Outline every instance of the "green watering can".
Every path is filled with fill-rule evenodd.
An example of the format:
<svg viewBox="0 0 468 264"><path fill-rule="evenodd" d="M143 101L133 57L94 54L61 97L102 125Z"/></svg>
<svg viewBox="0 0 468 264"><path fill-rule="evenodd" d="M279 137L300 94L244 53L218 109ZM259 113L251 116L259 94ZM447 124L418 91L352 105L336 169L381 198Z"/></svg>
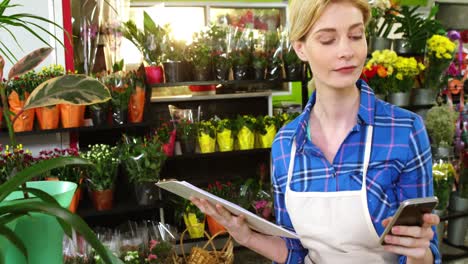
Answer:
<svg viewBox="0 0 468 264"><path fill-rule="evenodd" d="M0 263L11 264L63 264L62 244L64 233L56 218L48 215L38 213L34 213L29 216L24 216L8 224L8 227L16 233L26 246L29 257L28 261L18 249L10 243L7 239L0 237ZM68 208L77 187L76 183L61 181L36 181L26 183L27 187L39 189L54 197L62 207ZM25 201L11 201L13 200L23 198L23 192L12 192L0 205L4 205L24 202ZM31 193L29 197L34 197Z"/></svg>

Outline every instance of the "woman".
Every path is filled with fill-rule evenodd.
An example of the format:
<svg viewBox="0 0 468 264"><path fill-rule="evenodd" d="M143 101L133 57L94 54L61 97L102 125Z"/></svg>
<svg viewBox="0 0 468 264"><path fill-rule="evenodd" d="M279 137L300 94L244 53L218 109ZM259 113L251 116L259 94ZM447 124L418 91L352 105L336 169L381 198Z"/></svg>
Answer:
<svg viewBox="0 0 468 264"><path fill-rule="evenodd" d="M417 115L378 100L365 82L358 80L367 56L367 46L365 38L365 26L369 18L369 8L366 0L292 0L290 8L290 38L299 57L310 64L314 78L315 91L301 115L278 132L272 148L273 171L272 182L274 188L277 223L296 232L301 240L267 236L253 232L244 222L243 216L235 217L218 205L214 206L203 200L191 199L201 210L223 224L237 242L279 263L398 263L441 263L433 228L440 221L436 214L425 214L423 227L398 226L392 229L393 235L387 235L385 240L388 245L384 247L377 242L379 237L402 200L432 195L431 155L429 142L422 120Z"/></svg>

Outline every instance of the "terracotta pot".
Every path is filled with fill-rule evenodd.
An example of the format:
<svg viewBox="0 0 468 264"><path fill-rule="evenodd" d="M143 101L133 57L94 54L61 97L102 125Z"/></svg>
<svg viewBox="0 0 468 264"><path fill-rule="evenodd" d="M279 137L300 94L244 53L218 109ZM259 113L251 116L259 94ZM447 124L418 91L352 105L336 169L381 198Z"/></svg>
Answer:
<svg viewBox="0 0 468 264"><path fill-rule="evenodd" d="M60 114L58 106L54 106L50 107L40 107L35 109L38 120L39 126L41 130L55 129L58 128L59 122L59 118Z"/></svg>
<svg viewBox="0 0 468 264"><path fill-rule="evenodd" d="M78 127L83 126L84 122L84 120L85 106L83 105L60 104L60 115L63 129L64 128Z"/></svg>
<svg viewBox="0 0 468 264"><path fill-rule="evenodd" d="M146 93L144 88L140 87L136 87L135 93L134 91L131 96L129 101L128 112L128 121L131 123L139 123L143 121L143 116L145 105L145 97Z"/></svg>
<svg viewBox="0 0 468 264"><path fill-rule="evenodd" d="M45 180L48 181L59 181L59 178L57 177L46 177Z"/></svg>
<svg viewBox="0 0 468 264"><path fill-rule="evenodd" d="M215 219L210 216L208 216L207 214L206 219L208 223L208 225L209 231L211 236L213 236L218 233L226 233L227 231L225 227L218 223Z"/></svg>
<svg viewBox="0 0 468 264"><path fill-rule="evenodd" d="M94 208L98 211L108 210L112 209L113 205L113 191L112 189L108 189L106 190L96 191L92 191L92 197Z"/></svg>
<svg viewBox="0 0 468 264"><path fill-rule="evenodd" d="M72 213L75 213L78 207L79 202L81 199L81 187L79 186L76 190L73 196L72 200L70 204L69 209Z"/></svg>
<svg viewBox="0 0 468 264"><path fill-rule="evenodd" d="M31 131L33 129L34 121L34 113L35 113L34 109L30 109L25 111L18 117L13 125L13 128L15 132ZM29 95L26 91L24 100L20 100L19 95L14 91L8 96L9 110L15 114L19 113L23 107ZM9 119L13 120L14 116L13 114Z"/></svg>

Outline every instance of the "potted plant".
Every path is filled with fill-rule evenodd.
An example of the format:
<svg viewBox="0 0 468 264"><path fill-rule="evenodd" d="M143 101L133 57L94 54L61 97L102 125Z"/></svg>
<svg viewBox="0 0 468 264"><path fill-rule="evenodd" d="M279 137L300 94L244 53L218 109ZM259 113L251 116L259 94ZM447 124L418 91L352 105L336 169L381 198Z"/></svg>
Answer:
<svg viewBox="0 0 468 264"><path fill-rule="evenodd" d="M267 64L268 64L267 58L267 54L264 51L258 50L253 52L253 60L252 64L254 72L253 77L254 80L265 80Z"/></svg>
<svg viewBox="0 0 468 264"><path fill-rule="evenodd" d="M39 263L47 259L51 264L61 260L63 232L58 224L51 226L49 217L56 218L64 225L60 226L68 231L70 226L82 235L108 263L122 263L107 251L84 221L63 207L72 200L64 199L59 203L55 200L62 194L56 192L49 194L39 189L37 184L33 184L37 188L31 189L26 189L26 182L33 178L37 177L52 169L68 165L91 165L88 161L74 157L63 157L39 162L22 170L13 170L10 179L0 185L0 207L4 213L1 218L0 245L0 257L3 262L10 260L14 263L26 263L27 259L34 263ZM91 78L81 75L75 76L61 76L53 81L49 80L41 84L31 93L22 110L27 110L39 107L54 105L63 102L78 104L91 104L103 101L109 100L110 96L103 88L102 84ZM30 53L14 65L7 76L9 80L21 75L35 67L49 55L52 49L46 48L41 48ZM10 121L8 111L3 108L3 114L6 120L11 145L16 145L16 141L12 123L16 121L17 117ZM0 83L0 93L2 104L6 105L7 98L4 83ZM0 77L3 77L4 60L0 56ZM3 19L2 23L10 23L12 18L8 16L0 15ZM79 87L78 84L84 81L88 82L88 87ZM54 96L43 92L45 87L53 92ZM38 225L47 226L47 228L31 229ZM61 182L50 182L54 186L60 186ZM34 245L43 245L48 244L47 248L42 247L38 248ZM8 1L3 1L2 4L9 8ZM30 194L34 194L38 198L30 199ZM63 82L67 83L68 87L64 89ZM25 17L22 13L16 19ZM26 229L19 233L19 227ZM54 237L48 230L54 230ZM34 259L40 262L34 262L30 259ZM67 231L67 236L72 234ZM16 252L20 255L12 255ZM28 255L34 257L28 259Z"/></svg>
<svg viewBox="0 0 468 264"><path fill-rule="evenodd" d="M89 150L81 154L81 157L88 160L96 166L86 169L86 179L91 192L94 208L99 211L112 209L113 205L113 192L115 180L117 176L117 171L119 163L118 149L109 145L103 144L88 145Z"/></svg>
<svg viewBox="0 0 468 264"><path fill-rule="evenodd" d="M416 77L426 68L422 63L417 62L414 57L404 57L398 56L395 62L394 67L394 71L392 75L394 75L394 86L392 86L389 92L388 99L389 102L398 106L406 106L410 105L411 89L412 91L416 81Z"/></svg>
<svg viewBox="0 0 468 264"><path fill-rule="evenodd" d="M94 104L89 107L91 113L91 117L93 124L93 126L100 126L107 125L108 123L108 117L109 111L110 105L109 107L109 102L103 102L105 103Z"/></svg>
<svg viewBox="0 0 468 264"><path fill-rule="evenodd" d="M216 79L221 81L228 80L230 71L232 64L231 60L228 53L228 27L222 26L216 24L212 24L209 29L207 33L212 44L212 50L213 66Z"/></svg>
<svg viewBox="0 0 468 264"><path fill-rule="evenodd" d="M164 74L166 83L172 83L185 81L192 80L191 74L187 74L188 72L192 73L192 65L186 61L186 52L187 47L185 42L172 39L169 35L168 31L162 43Z"/></svg>
<svg viewBox="0 0 468 264"><path fill-rule="evenodd" d="M430 109L427 113L425 121L425 125L431 142L433 156L438 157L445 157L452 156L453 150L453 142L455 135L455 123L457 119L457 113L447 106L443 105L444 106L435 106Z"/></svg>
<svg viewBox="0 0 468 264"><path fill-rule="evenodd" d="M183 207L182 215L184 222L189 233L190 238L194 239L195 238L200 238L204 237L205 227L205 214L202 213L199 208L192 203L188 200L184 200L182 209Z"/></svg>
<svg viewBox="0 0 468 264"><path fill-rule="evenodd" d="M161 144L162 144L162 148L166 156L170 157L174 155L174 148L176 136L176 129L172 127L173 126L166 122L163 122L154 132L154 136L156 136Z"/></svg>
<svg viewBox="0 0 468 264"><path fill-rule="evenodd" d="M54 106L42 107L36 108L35 111L40 129L44 130L49 129L54 129L58 128L60 115L59 107L56 105L52 105ZM39 84L49 79L64 75L65 71L62 65L51 65L43 68L41 70L37 75L38 80L39 78Z"/></svg>
<svg viewBox="0 0 468 264"><path fill-rule="evenodd" d="M236 138L237 132L236 122L234 120L227 118L220 120L217 123L216 131L217 141L219 151L223 152L228 151L232 151L234 147L234 139Z"/></svg>
<svg viewBox="0 0 468 264"><path fill-rule="evenodd" d="M256 118L255 129L258 145L261 148L271 148L272 144L278 128L278 122L276 118L269 116L260 116Z"/></svg>
<svg viewBox="0 0 468 264"><path fill-rule="evenodd" d="M288 80L295 81L302 80L303 76L304 67L304 63L299 58L293 48L291 44L289 44L283 51L283 60L285 68L286 78Z"/></svg>
<svg viewBox="0 0 468 264"><path fill-rule="evenodd" d="M23 75L18 77L16 77L8 82L7 89L8 103L9 109L13 115L10 115L9 118L12 119L19 114L18 121L13 124L13 128L15 132L19 132L30 131L33 129L35 113L34 109L24 111L20 111L24 108L25 103L33 89L40 84L39 79L34 71L30 71Z"/></svg>
<svg viewBox="0 0 468 264"><path fill-rule="evenodd" d="M180 119L177 124L177 137L180 141L182 152L184 154L190 154L195 153L195 145L197 137L197 124L187 119Z"/></svg>
<svg viewBox="0 0 468 264"><path fill-rule="evenodd" d="M459 178L458 180L457 191L451 193L448 210L450 214L454 214L466 212L468 209L468 153L465 148L461 154L461 166ZM467 222L465 218L454 218L448 220L448 235L447 239L451 245L462 246L465 244L465 240L467 229Z"/></svg>
<svg viewBox="0 0 468 264"><path fill-rule="evenodd" d="M456 45L450 39L445 36L439 35L434 35L427 40L425 59L425 64L426 68L425 72L424 83L425 88L431 89L436 92L443 90L444 86L447 82L446 71L453 59Z"/></svg>
<svg viewBox="0 0 468 264"><path fill-rule="evenodd" d="M111 100L112 114L113 125L121 125L127 123L128 113L128 108L130 99L132 92L131 85L129 85L129 79L124 72L119 72L117 73L113 73L108 75L103 78L103 82L110 91L112 98Z"/></svg>
<svg viewBox="0 0 468 264"><path fill-rule="evenodd" d="M371 5L371 16L368 24L366 29L369 40L369 46L368 51L371 53L377 50L391 49L392 41L388 37L392 29L395 22L395 19L391 9L392 5L391 0L380 0L376 1L373 1Z"/></svg>
<svg viewBox="0 0 468 264"><path fill-rule="evenodd" d="M175 252L174 251L174 245L168 241L161 239L163 240L159 240L152 239L150 242L148 255L145 259L145 263L154 264L173 264L172 257Z"/></svg>
<svg viewBox="0 0 468 264"><path fill-rule="evenodd" d="M363 69L363 77L369 85L374 91L377 97L384 99L389 93L394 86L395 79L392 70L396 61L398 57L396 53L390 50L384 50L380 51L374 51L370 60L368 61Z"/></svg>
<svg viewBox="0 0 468 264"><path fill-rule="evenodd" d="M216 143L216 122L213 120L208 120L206 121L201 121L198 125L198 140L201 154L202 153L211 153L215 151Z"/></svg>
<svg viewBox="0 0 468 264"><path fill-rule="evenodd" d="M239 30L234 33L233 42L233 47L229 55L232 61L233 72L233 76L234 80L247 80L251 79L251 74L252 52L252 44L253 33L245 29L244 31Z"/></svg>
<svg viewBox="0 0 468 264"><path fill-rule="evenodd" d="M282 44L279 32L275 31L271 31L266 33L266 42L265 44L268 63L267 68L266 79L271 80L278 80L282 79L282 75L283 71L282 66Z"/></svg>
<svg viewBox="0 0 468 264"><path fill-rule="evenodd" d="M238 145L240 150L247 150L252 149L254 148L255 138L255 128L256 118L252 116L248 115L244 115L242 116L238 116L236 120L236 127L238 128L237 139Z"/></svg>
<svg viewBox="0 0 468 264"><path fill-rule="evenodd" d="M142 74L136 71L130 71L127 75L128 84L131 91L131 94L129 99L128 112L128 121L131 123L139 123L143 121L143 118L146 100L146 91L144 82Z"/></svg>
<svg viewBox="0 0 468 264"><path fill-rule="evenodd" d="M156 188L155 184L159 179L160 172L167 157L163 152L161 143L158 138L154 136L147 138L132 138L125 136L123 142L120 146L121 150L121 160L128 176L130 182L134 184L135 196L139 205L152 205L158 198L158 189Z"/></svg>
<svg viewBox="0 0 468 264"><path fill-rule="evenodd" d="M402 38L394 41L394 50L399 54L423 54L425 49L425 44L428 38L435 34L445 35L445 30L440 21L434 18L438 11L438 6L436 5L432 7L428 16L423 18L419 11L421 6L416 6L412 7L408 6L402 6L390 14L394 14L394 20L397 26L395 30L395 34L402 34Z"/></svg>
<svg viewBox="0 0 468 264"><path fill-rule="evenodd" d="M30 151L23 149L23 144L19 144L14 147L10 147L8 144L4 147L0 145L0 184L7 182L14 174L34 164L35 161Z"/></svg>
<svg viewBox="0 0 468 264"><path fill-rule="evenodd" d="M206 32L201 31L193 34L193 41L187 48L187 54L189 59L192 63L193 67L193 75L195 81L206 81L212 79L212 53L211 40Z"/></svg>
<svg viewBox="0 0 468 264"><path fill-rule="evenodd" d="M138 29L134 21L129 20L123 24L122 30L123 36L132 42L141 52L147 65L145 68L146 78L148 85L151 85L163 82L164 78L163 69L161 65L163 49L162 43L164 38L166 35L166 29L156 24L148 14L145 11L143 20L144 28L143 30Z"/></svg>

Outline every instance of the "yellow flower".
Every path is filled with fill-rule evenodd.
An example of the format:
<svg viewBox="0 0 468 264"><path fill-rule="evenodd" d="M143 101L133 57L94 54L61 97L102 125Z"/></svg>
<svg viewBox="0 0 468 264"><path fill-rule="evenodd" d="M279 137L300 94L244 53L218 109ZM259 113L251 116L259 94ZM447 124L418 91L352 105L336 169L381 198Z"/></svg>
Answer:
<svg viewBox="0 0 468 264"><path fill-rule="evenodd" d="M403 74L399 73L398 74L397 72L396 77L398 80L403 80Z"/></svg>

